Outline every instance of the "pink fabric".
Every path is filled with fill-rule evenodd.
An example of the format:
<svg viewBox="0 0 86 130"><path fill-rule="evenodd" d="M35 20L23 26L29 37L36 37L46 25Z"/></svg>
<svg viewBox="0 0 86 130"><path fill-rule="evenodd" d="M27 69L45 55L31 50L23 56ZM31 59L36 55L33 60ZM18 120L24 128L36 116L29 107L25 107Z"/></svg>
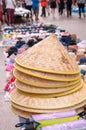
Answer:
<svg viewBox="0 0 86 130"><path fill-rule="evenodd" d="M6 65L6 71L12 71L14 67L13 64L11 65Z"/></svg>
<svg viewBox="0 0 86 130"><path fill-rule="evenodd" d="M24 51L28 49L27 47L22 47L18 49L18 54L20 54Z"/></svg>
<svg viewBox="0 0 86 130"><path fill-rule="evenodd" d="M42 120L46 120L58 118L61 118L75 116L76 115L76 111L74 110L70 110L72 111L67 111L55 113L42 114L32 115L32 116L35 121Z"/></svg>

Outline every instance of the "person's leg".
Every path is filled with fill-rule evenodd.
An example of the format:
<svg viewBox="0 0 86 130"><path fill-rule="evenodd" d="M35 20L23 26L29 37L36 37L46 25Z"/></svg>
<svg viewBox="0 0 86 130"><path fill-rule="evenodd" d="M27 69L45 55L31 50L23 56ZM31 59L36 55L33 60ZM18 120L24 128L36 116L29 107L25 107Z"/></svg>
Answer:
<svg viewBox="0 0 86 130"><path fill-rule="evenodd" d="M55 9L53 8L51 8L51 12L53 17L55 17Z"/></svg>
<svg viewBox="0 0 86 130"><path fill-rule="evenodd" d="M35 9L35 21L38 21L40 19L38 18L39 12L39 7Z"/></svg>
<svg viewBox="0 0 86 130"><path fill-rule="evenodd" d="M78 4L79 12L79 18L81 18L81 4Z"/></svg>
<svg viewBox="0 0 86 130"><path fill-rule="evenodd" d="M43 14L45 18L46 16L46 14L45 7L43 7Z"/></svg>
<svg viewBox="0 0 86 130"><path fill-rule="evenodd" d="M11 10L9 9L7 9L7 22L9 26L11 23L11 12L10 14Z"/></svg>
<svg viewBox="0 0 86 130"><path fill-rule="evenodd" d="M69 17L69 9L68 4L66 8L67 13L67 17Z"/></svg>
<svg viewBox="0 0 86 130"><path fill-rule="evenodd" d="M72 13L72 8L70 3L69 8L69 14L71 17Z"/></svg>
<svg viewBox="0 0 86 130"><path fill-rule="evenodd" d="M0 30L1 32L2 22L2 11L0 11Z"/></svg>
<svg viewBox="0 0 86 130"><path fill-rule="evenodd" d="M14 24L15 18L14 13L14 9L11 9L10 13L11 15L11 24Z"/></svg>
<svg viewBox="0 0 86 130"><path fill-rule="evenodd" d="M61 16L63 13L63 9L61 5Z"/></svg>
<svg viewBox="0 0 86 130"><path fill-rule="evenodd" d="M82 9L83 17L85 17L85 11L84 6L86 5L82 4Z"/></svg>
<svg viewBox="0 0 86 130"><path fill-rule="evenodd" d="M42 6L41 15L42 17L43 15L43 8Z"/></svg>

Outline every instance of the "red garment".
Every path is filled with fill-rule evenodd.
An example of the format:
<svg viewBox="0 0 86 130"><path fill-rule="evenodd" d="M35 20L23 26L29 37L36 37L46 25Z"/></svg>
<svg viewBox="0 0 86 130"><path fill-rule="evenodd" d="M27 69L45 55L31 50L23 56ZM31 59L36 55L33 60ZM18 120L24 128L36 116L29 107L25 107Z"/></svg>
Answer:
<svg viewBox="0 0 86 130"><path fill-rule="evenodd" d="M41 5L42 7L46 7L47 5L47 1L45 0L41 0Z"/></svg>
<svg viewBox="0 0 86 130"><path fill-rule="evenodd" d="M14 22L14 17L15 19L14 14L14 9L7 9L7 18L8 24L13 24Z"/></svg>
<svg viewBox="0 0 86 130"><path fill-rule="evenodd" d="M7 83L4 89L5 91L9 91L10 90L9 86L15 81L15 77L13 76Z"/></svg>
<svg viewBox="0 0 86 130"><path fill-rule="evenodd" d="M0 20L2 20L2 11L0 11Z"/></svg>
<svg viewBox="0 0 86 130"><path fill-rule="evenodd" d="M2 11L3 13L2 5L0 3L0 20L2 20Z"/></svg>

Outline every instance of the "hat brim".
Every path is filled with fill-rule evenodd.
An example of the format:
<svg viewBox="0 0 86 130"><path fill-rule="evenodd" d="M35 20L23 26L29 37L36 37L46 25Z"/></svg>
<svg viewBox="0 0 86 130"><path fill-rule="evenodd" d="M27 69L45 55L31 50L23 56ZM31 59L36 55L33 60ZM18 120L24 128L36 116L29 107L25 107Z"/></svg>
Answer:
<svg viewBox="0 0 86 130"><path fill-rule="evenodd" d="M77 80L80 76L80 72L76 74L56 74L45 72L38 71L34 70L30 70L28 67L28 69L21 66L16 63L14 65L15 69L25 74L35 77L49 80L56 81L73 81Z"/></svg>
<svg viewBox="0 0 86 130"><path fill-rule="evenodd" d="M11 93L11 101L18 105L20 105L20 106L29 108L34 109L50 110L54 109L52 110L61 109L72 108L74 106L78 106L76 105L83 103L83 101L85 105L86 103L86 84L84 84L84 86L79 90L71 94L60 97L50 98L43 98L31 97L27 95L29 94L26 94L22 92L22 93L17 89L13 90Z"/></svg>

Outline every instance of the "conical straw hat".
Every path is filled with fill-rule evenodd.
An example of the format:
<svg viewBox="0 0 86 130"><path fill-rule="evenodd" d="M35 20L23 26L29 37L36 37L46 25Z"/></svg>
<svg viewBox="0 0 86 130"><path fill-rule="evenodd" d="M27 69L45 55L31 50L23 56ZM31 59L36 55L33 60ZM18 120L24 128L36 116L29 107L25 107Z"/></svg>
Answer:
<svg viewBox="0 0 86 130"><path fill-rule="evenodd" d="M23 67L28 68L33 70L37 70L46 72L64 74L76 74L80 72L79 68L78 67L78 66L75 61L72 57L72 56L68 54L68 53L61 43L57 40L57 38L55 34L53 34L51 35L37 44L35 45L31 48L30 48L26 51L21 54L15 59L17 64Z"/></svg>
<svg viewBox="0 0 86 130"><path fill-rule="evenodd" d="M17 80L15 82L16 87L20 90L24 92L35 94L40 94L38 95L43 94L48 94L46 95L51 94L58 94L59 96L59 93L63 93L74 89L75 88L77 88L77 86L82 86L83 84L84 83L80 81L74 85L72 85L69 87L70 86L65 87L55 88L41 88L28 85L21 82Z"/></svg>
<svg viewBox="0 0 86 130"><path fill-rule="evenodd" d="M31 113L33 112L38 113L58 112L60 111L77 109L85 105L86 103L86 84L83 85L81 78L80 71L76 62L68 53L61 43L58 41L56 35L52 34L52 35L35 45L31 48L19 55L16 59L16 63L17 67L15 67L14 74L16 78L23 86L19 87L21 86L18 84L16 89L11 93L11 102L13 107L19 110L20 110ZM41 88L41 89L45 88L47 92L47 89L55 90L54 91L59 89L59 92L55 93L48 93L48 92L41 94L43 93L35 93L28 89L26 90L22 87L26 87L27 86L34 87L38 89ZM44 73L48 73L47 74L46 78L43 77ZM57 79L53 80L55 76L56 74L58 77ZM67 90L68 86L69 88L73 87L74 85L74 88L70 89ZM27 70L31 72L30 73L26 73ZM37 75L33 75L34 71ZM40 77L41 73L43 75ZM21 69L19 68L21 65ZM64 92L60 92L63 91L64 89ZM60 79L59 77L60 74ZM67 76L70 75L69 77Z"/></svg>
<svg viewBox="0 0 86 130"><path fill-rule="evenodd" d="M31 85L37 87L53 88L61 87L65 87L67 83L68 86L70 83L73 84L74 84L74 82L76 83L77 82L81 81L81 76L79 75L80 76L76 79L75 77L75 80L76 81L71 81L71 78L69 82L67 81L62 81L64 82L60 81L55 81L49 80L38 78L31 76L28 75L21 72L17 70L16 71L15 69L13 73L16 78L17 79L22 82L26 84Z"/></svg>
<svg viewBox="0 0 86 130"><path fill-rule="evenodd" d="M75 106L83 102L85 102L86 104L86 84L84 84L84 86L79 90L78 91L68 95L60 97L52 98L36 98L28 96L28 94L24 93L23 93L20 91L16 89L11 93L11 101L21 106L22 106L33 109L40 109L45 110L45 109L49 110L54 109L54 110L59 109L63 109Z"/></svg>
<svg viewBox="0 0 86 130"><path fill-rule="evenodd" d="M72 75L68 74L69 75L65 74L56 74L45 72L38 71L34 70L30 70L28 67L28 69L21 66L16 63L14 65L15 69L16 69L21 72L29 75L32 76L39 78L50 80L58 81L58 80L62 81L60 80L65 81L71 81L69 80L73 81L77 79L80 75L80 72L76 74L70 74Z"/></svg>
<svg viewBox="0 0 86 130"><path fill-rule="evenodd" d="M11 105L11 108L14 113L24 118L29 118L31 115L36 114L38 113L30 112L16 108L16 106L15 105ZM84 109L84 107L81 108L77 109L76 108L76 112L77 114L83 111ZM39 114L40 114L40 113L39 112Z"/></svg>
<svg viewBox="0 0 86 130"><path fill-rule="evenodd" d="M45 109L34 109L25 107L18 105L13 102L11 102L11 106L21 111L23 111L27 113L38 113L36 114L43 113L49 113L58 112L62 112L72 110L76 110L77 114L78 113L83 110L84 106L84 105L86 101L83 102L77 105L70 107L62 109L49 109L51 110ZM82 106L83 106L83 107L82 108Z"/></svg>

